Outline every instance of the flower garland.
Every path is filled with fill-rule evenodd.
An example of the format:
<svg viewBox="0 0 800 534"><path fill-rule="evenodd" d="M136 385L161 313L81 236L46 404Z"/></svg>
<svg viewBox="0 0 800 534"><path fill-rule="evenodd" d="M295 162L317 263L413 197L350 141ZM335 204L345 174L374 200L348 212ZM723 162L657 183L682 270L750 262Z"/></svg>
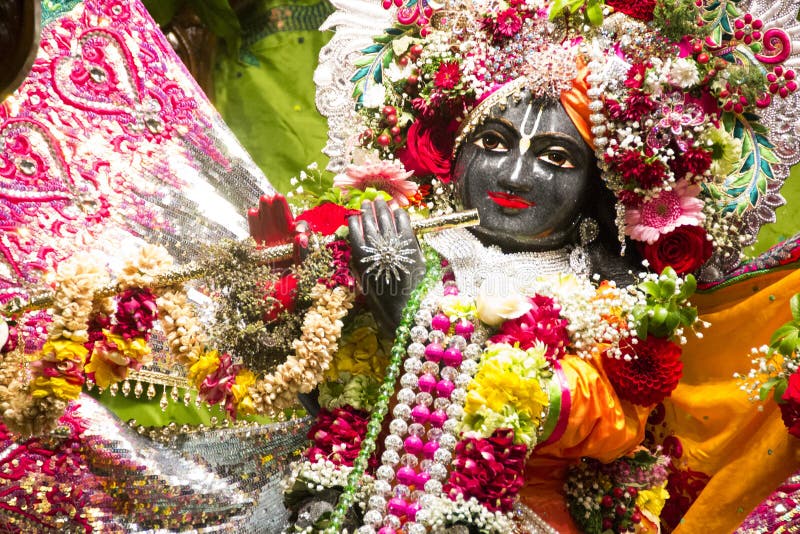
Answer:
<svg viewBox="0 0 800 534"><path fill-rule="evenodd" d="M645 523L652 523L651 528L659 524L659 516L669 495L665 488L667 481L669 458L660 454L652 454L645 449L621 458L609 464L603 464L596 460L585 458L576 466L570 469L565 485L568 507L572 516L582 531L588 534L600 534L604 532L634 532Z"/></svg>
<svg viewBox="0 0 800 534"><path fill-rule="evenodd" d="M68 402L78 398L85 379L83 372L84 361L88 351L84 345L89 341L88 324L92 312L95 289L104 281L103 271L85 258L73 258L61 264L55 279L57 286L53 307L52 321L49 326L47 340L39 351L29 357L30 380L27 375L28 370L17 368L15 358L4 358L0 372L0 405L3 421L12 432L25 436L42 434L53 429L66 408Z"/></svg>
<svg viewBox="0 0 800 534"><path fill-rule="evenodd" d="M213 350L205 350L205 340L202 330L183 291L167 291L158 299L159 313L171 352L188 371L190 381L198 390L201 398L211 403L223 403L229 415L250 414L275 415L284 409L295 405L297 393L309 393L322 379L336 350L342 327L341 320L352 306L354 294L345 287L328 288L325 284L318 283L310 293L313 302L304 319L300 338L293 341L294 354L290 356L271 373L259 377L252 371L232 362L231 355Z"/></svg>
<svg viewBox="0 0 800 534"><path fill-rule="evenodd" d="M584 277L562 276L541 277L525 289L534 295L492 297L488 291L480 291L476 300L462 295L450 277L427 293L412 316L408 309L394 346L388 374L369 421L354 406L338 404L332 412L325 411L309 433L312 443L306 464L322 461L353 468L335 515L319 517L311 531L339 528L352 502L348 488L357 487L358 474L374 463L375 438L382 425L388 429L371 493L364 495L361 533L377 531L383 527L417 534L470 517L482 532L507 532L513 518L516 496L523 483L525 460L538 444L559 438L571 403L559 360L569 352L600 360L619 396L636 404L652 405L670 394L680 376L680 349L676 341L684 342L684 328L694 328L697 313L686 302L694 290L693 279L682 281L672 269L659 275L645 275L639 284L621 290L607 282L596 285ZM403 368L389 422L381 422L388 410L385 399L391 394L401 364ZM353 370L352 356L344 355L346 362L332 364ZM494 335L488 336L488 323L494 323ZM428 268L438 262L428 255ZM363 329L358 339L369 338Z"/></svg>

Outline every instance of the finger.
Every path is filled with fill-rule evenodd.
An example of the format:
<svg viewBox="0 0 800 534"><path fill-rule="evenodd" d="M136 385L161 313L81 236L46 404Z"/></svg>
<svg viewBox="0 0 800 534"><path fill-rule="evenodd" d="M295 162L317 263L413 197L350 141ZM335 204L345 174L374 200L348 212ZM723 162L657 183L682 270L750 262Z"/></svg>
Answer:
<svg viewBox="0 0 800 534"><path fill-rule="evenodd" d="M362 248L365 245L364 232L362 225L362 215L359 214L348 217L349 239L351 246L352 253L357 254Z"/></svg>
<svg viewBox="0 0 800 534"><path fill-rule="evenodd" d="M408 212L403 209L399 208L393 211L394 220L397 231L397 234L405 238L415 238L415 234L413 230Z"/></svg>
<svg viewBox="0 0 800 534"><path fill-rule="evenodd" d="M385 236L390 236L395 234L396 230L394 222L394 218L390 209L384 200L380 199L375 201L374 205L379 229L381 234Z"/></svg>
<svg viewBox="0 0 800 534"><path fill-rule="evenodd" d="M247 212L247 217L250 236L255 240L257 244L263 244L264 240L264 237L259 217L259 208L249 208Z"/></svg>
<svg viewBox="0 0 800 534"><path fill-rule="evenodd" d="M375 212L374 203L368 202L364 202L362 205L362 219L363 233L366 244L370 245L372 240L380 234L380 231Z"/></svg>
<svg viewBox="0 0 800 534"><path fill-rule="evenodd" d="M270 243L284 242L291 239L292 229L292 216L285 198L279 194L270 197L266 203L265 217L267 238Z"/></svg>
<svg viewBox="0 0 800 534"><path fill-rule="evenodd" d="M308 255L309 237L307 233L303 232L297 232L293 239L293 259L295 264L299 264L303 262Z"/></svg>

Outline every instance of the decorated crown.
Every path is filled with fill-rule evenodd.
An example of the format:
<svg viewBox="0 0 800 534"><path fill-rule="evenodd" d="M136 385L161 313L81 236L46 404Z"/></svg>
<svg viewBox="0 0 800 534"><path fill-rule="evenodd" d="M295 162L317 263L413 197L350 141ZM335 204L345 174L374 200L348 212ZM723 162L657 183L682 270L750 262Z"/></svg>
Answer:
<svg viewBox="0 0 800 534"><path fill-rule="evenodd" d="M588 144L594 148L604 184L616 195L619 241L631 240L655 271L671 264L679 273L699 272L708 281L721 278L740 262L742 247L753 242L761 224L774 221L774 209L784 203L778 191L791 165L800 160L793 132L797 122L797 34L800 29L791 3L665 0L648 2L598 1L547 2L535 0L430 2L413 0L403 3L342 2L324 27L338 30L322 53L315 79L319 87L317 105L328 118L331 132L325 152L331 157L330 170L346 174L357 172L360 150L375 151L381 160L397 160L421 183L434 183L433 191L445 192L455 151L493 107L527 91L536 98L558 99Z"/></svg>

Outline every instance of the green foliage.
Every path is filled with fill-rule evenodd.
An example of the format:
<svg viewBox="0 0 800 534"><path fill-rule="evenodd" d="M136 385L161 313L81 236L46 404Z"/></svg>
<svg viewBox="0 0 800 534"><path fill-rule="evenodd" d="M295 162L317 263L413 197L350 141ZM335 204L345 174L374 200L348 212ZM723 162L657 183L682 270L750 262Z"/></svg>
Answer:
<svg viewBox="0 0 800 534"><path fill-rule="evenodd" d="M728 74L727 80L731 87L737 88L750 102L756 102L767 90L767 81L765 73L754 63L746 62L742 64L735 64L730 66L725 70Z"/></svg>
<svg viewBox="0 0 800 534"><path fill-rule="evenodd" d="M694 0L657 0L654 10L653 23L665 37L674 42L679 42L686 34L701 37L707 34L709 30L708 23L701 27L697 23L699 12Z"/></svg>
<svg viewBox="0 0 800 534"><path fill-rule="evenodd" d="M792 319L781 326L771 336L767 353L770 357L778 354L786 360L796 360L797 355L800 351L800 292L790 299L790 306ZM776 376L764 383L759 390L759 397L763 402L768 396L772 390L775 402L782 403L781 398L787 387L787 378L783 376Z"/></svg>
<svg viewBox="0 0 800 534"><path fill-rule="evenodd" d="M185 4L186 0L142 0L144 5L150 14L159 26L164 27L168 25L181 7Z"/></svg>
<svg viewBox="0 0 800 534"><path fill-rule="evenodd" d="M666 267L660 276L654 279L648 279L640 283L637 288L645 297L645 304L637 306L632 310L637 336L642 339L646 338L648 334L664 338L671 338L679 327L691 327L697 319L697 309L687 304L688 300L694 293L696 289L696 279L690 274L682 281L672 267Z"/></svg>
<svg viewBox="0 0 800 534"><path fill-rule="evenodd" d="M595 26L600 26L603 21L603 6L604 4L602 0L555 0L551 5L549 16L550 20L555 20L561 16L568 17L581 13L588 24Z"/></svg>

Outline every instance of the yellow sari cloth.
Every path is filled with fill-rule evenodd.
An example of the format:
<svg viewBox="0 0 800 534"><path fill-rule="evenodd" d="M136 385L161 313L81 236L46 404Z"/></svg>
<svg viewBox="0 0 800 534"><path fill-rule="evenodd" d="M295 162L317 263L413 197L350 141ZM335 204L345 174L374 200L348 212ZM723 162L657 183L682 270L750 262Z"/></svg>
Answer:
<svg viewBox="0 0 800 534"><path fill-rule="evenodd" d="M707 474L711 479L686 513L676 531L680 533L731 533L758 504L792 473L800 469L800 440L790 436L782 422L777 404L770 401L761 406L749 401L734 373L746 374L751 366L750 349L767 343L773 331L790 319L789 298L800 289L800 271L783 270L760 275L693 298L703 319L712 323L711 328L702 330L703 338L696 338L690 333L683 354L684 370L680 385L665 402L664 422L651 427L657 443L672 435L681 442L680 457L672 459L676 468ZM568 513L563 494L563 485L567 468L583 455L607 462L631 450L642 441L649 409L620 400L605 376L600 361L585 361L571 355L561 361L572 397L572 404L566 431L556 442L536 450L526 468L526 483L520 493L522 501L562 533L578 532Z"/></svg>
<svg viewBox="0 0 800 534"><path fill-rule="evenodd" d="M757 505L791 474L800 468L800 440L789 435L774 401L751 403L733 375L737 372L745 375L751 367L750 348L767 344L773 331L791 318L788 299L800 290L800 270L767 273L694 298L703 318L712 324L701 339L690 339L684 350L684 372L679 386L665 402L666 414L664 432L673 434L681 440L683 456L674 460L679 468L686 467L709 475L711 479L684 517L675 532L684 533L706 532L721 533L733 531Z"/></svg>

